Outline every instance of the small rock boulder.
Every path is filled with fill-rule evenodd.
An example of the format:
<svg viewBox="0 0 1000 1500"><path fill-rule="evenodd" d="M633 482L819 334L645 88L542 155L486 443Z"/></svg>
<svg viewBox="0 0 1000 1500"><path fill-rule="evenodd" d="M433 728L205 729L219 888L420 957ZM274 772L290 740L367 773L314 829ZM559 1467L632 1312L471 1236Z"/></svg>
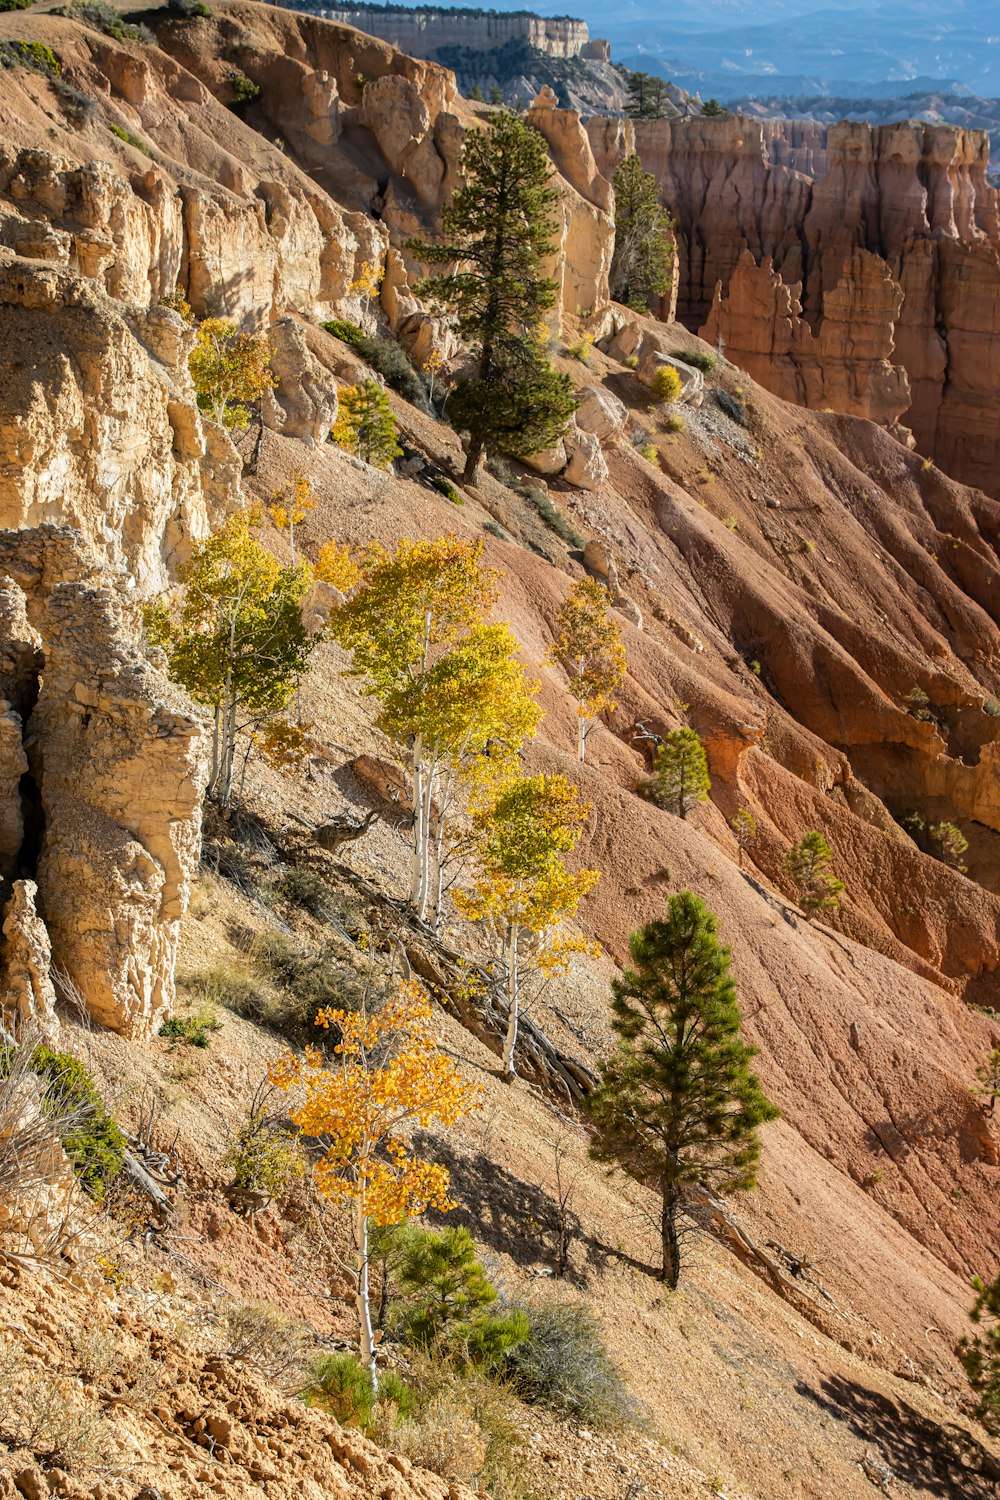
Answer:
<svg viewBox="0 0 1000 1500"><path fill-rule="evenodd" d="M575 414L576 426L583 432L592 434L603 444L612 444L621 440L624 434L627 418L627 412L623 402L603 387L594 386L588 388L582 393L579 406Z"/></svg>
<svg viewBox="0 0 1000 1500"><path fill-rule="evenodd" d="M608 469L598 437L590 432L582 431L576 428L564 439L569 458L563 473L563 478L574 487L589 491L597 490L608 476Z"/></svg>

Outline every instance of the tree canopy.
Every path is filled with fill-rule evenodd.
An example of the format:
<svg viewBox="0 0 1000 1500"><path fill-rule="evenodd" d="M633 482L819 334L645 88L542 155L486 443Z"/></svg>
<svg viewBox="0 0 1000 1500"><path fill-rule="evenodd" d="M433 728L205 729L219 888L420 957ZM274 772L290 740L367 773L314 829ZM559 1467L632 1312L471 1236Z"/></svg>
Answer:
<svg viewBox="0 0 1000 1500"><path fill-rule="evenodd" d="M613 182L615 195L615 242L610 278L611 295L614 299L640 311L647 311L654 299L662 297L669 291L672 281L674 254L671 237L672 221L661 201L659 188L652 174L645 172L637 156L632 155L625 158L616 169Z"/></svg>

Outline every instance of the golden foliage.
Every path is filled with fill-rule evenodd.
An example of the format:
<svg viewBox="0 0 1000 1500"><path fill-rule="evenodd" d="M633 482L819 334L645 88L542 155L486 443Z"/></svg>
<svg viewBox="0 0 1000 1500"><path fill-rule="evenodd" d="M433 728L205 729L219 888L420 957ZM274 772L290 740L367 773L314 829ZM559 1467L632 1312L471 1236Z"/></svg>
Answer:
<svg viewBox="0 0 1000 1500"><path fill-rule="evenodd" d="M450 1178L445 1166L414 1155L408 1131L437 1123L449 1127L478 1103L478 1091L464 1081L452 1061L439 1049L432 1031L430 1002L420 986L409 982L376 1014L329 1009L319 1012L316 1023L337 1034L334 1065L319 1049L308 1047L302 1057L287 1050L271 1067L271 1080L282 1089L302 1089L305 1098L289 1112L294 1123L305 1135L326 1141L326 1151L315 1168L318 1187L334 1200L359 1202L371 1223L388 1225L432 1207L443 1211L452 1206L448 1193Z"/></svg>

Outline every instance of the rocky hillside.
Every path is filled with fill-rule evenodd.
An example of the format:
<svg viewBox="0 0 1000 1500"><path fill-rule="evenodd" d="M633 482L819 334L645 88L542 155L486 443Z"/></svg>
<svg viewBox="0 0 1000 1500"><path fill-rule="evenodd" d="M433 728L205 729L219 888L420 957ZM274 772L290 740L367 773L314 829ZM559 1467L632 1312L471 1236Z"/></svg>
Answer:
<svg viewBox="0 0 1000 1500"><path fill-rule="evenodd" d="M463 133L484 117L458 95L452 73L342 25L238 0L217 0L209 16L135 10L149 40L36 10L0 15L0 311L9 376L0 388L0 740L3 993L86 1065L163 1188L164 1204L139 1206L127 1241L40 1270L3 1254L0 1494L11 1496L341 1495L459 1500L466 1492L453 1448L393 1455L291 1399L293 1383L236 1345L233 1311L264 1298L303 1324L311 1348L344 1347L352 1332L335 1217L297 1191L248 1217L221 1158L280 1040L296 963L320 959L343 986L391 951L436 991L440 1040L484 1094L483 1110L446 1142L457 1208L506 1290L581 1304L592 1313L636 1403L637 1421L615 1435L519 1403L501 1495L610 1500L725 1494L736 1500L995 1495L1000 1455L973 1420L955 1346L967 1330L970 1275L996 1276L997 1127L971 1091L982 1056L1000 1043L1000 555L1000 503L964 481L994 441L981 409L975 450L957 375L926 389L938 464L883 426L906 416L873 403L925 389L908 354L932 325L971 388L981 377L986 337L963 288L994 273L993 200L980 187L978 144L958 132L926 138L860 136L880 214L880 252L828 204L860 201L847 137L775 132L766 152L727 121L636 127L678 219L680 322L642 318L608 302L613 225L609 171L630 126L591 128L544 96L532 111L560 177L556 363L574 379L581 407L556 450L461 487L457 506L431 480L462 473L458 436L422 406L389 394L405 450L394 475L375 473L326 441L342 388L364 365L322 322L363 315L356 284L366 260L384 272L374 319L420 363L451 336L413 293L407 240L430 229L455 182ZM465 1001L448 946L404 914L408 843L385 788L402 774L335 645L321 645L302 687L310 757L298 770L253 765L241 817L201 827L208 727L142 645L138 605L170 583L196 543L247 502L268 501L299 472L317 496L296 545L454 535L479 540L504 577L499 609L542 679L543 725L526 759L577 780L592 808L580 853L603 877L580 920L604 956L579 959L530 1013L545 1040L513 1086L500 1081L496 1027ZM578 1098L609 1040L608 984L634 930L688 886L719 915L763 1085L783 1116L766 1127L760 1190L701 1228L679 1293L655 1281L650 1194L590 1163ZM629 679L578 766L574 707L559 669L543 664L569 583L589 573L609 584L626 639ZM165 302L179 286L198 317L221 314L268 333L277 382L259 432L233 437L199 412L187 364L194 333ZM767 292L747 336L766 326L781 286L740 254L779 256L827 299L808 364L836 395L787 384L790 359L759 359L732 334L721 362L687 325L737 318L739 275ZM708 748L712 799L683 821L642 798L649 738L688 722ZM830 921L806 922L781 874L784 851L814 827L826 835L847 894ZM921 850L898 821L908 813L956 823L970 842L963 871ZM572 1166L574 1229L568 1277L552 1276L560 1222L550 1142L561 1137ZM862 355L835 227L881 313ZM309 834L323 820L379 812L367 835L332 853ZM649 386L663 359L675 361L684 389L671 422ZM759 831L742 867L728 819L747 807ZM159 1033L168 1016L210 1025L204 1048ZM30 1401L58 1366L61 1429ZM830 306L844 309L838 369ZM597 343L584 360L567 352L587 332Z"/></svg>

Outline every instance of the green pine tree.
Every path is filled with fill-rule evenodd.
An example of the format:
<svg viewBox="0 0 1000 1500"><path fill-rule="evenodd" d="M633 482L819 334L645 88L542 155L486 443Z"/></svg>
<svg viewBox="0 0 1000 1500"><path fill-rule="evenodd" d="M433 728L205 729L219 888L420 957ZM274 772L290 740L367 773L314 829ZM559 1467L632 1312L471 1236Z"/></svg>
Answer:
<svg viewBox="0 0 1000 1500"><path fill-rule="evenodd" d="M810 920L820 910L835 910L839 905L840 896L845 889L845 883L834 877L829 868L833 851L820 833L814 830L807 833L803 839L789 849L783 860L783 871L794 886L802 910Z"/></svg>
<svg viewBox="0 0 1000 1500"><path fill-rule="evenodd" d="M634 119L649 118L652 103L651 86L654 81L651 76L640 71L635 71L628 74L625 112L628 117Z"/></svg>
<svg viewBox="0 0 1000 1500"><path fill-rule="evenodd" d="M686 1190L698 1187L720 1195L754 1188L761 1147L756 1128L777 1115L748 1066L756 1050L743 1042L735 984L729 972L730 950L718 941L716 920L695 893L685 890L670 898L667 919L652 922L632 936L630 947L633 964L613 986L613 1028L619 1041L615 1053L602 1065L601 1082L589 1101L598 1134L591 1151L597 1160L618 1164L657 1190L661 1200L660 1229L663 1280L676 1288L681 1270L678 1219Z"/></svg>
<svg viewBox="0 0 1000 1500"><path fill-rule="evenodd" d="M461 1226L438 1231L407 1224L383 1233L375 1248L390 1257L395 1292L390 1304L389 1316L403 1340L412 1346L451 1354L481 1366L492 1364L507 1350L523 1340L528 1333L527 1318L521 1309L505 1308L498 1313L491 1311L498 1295L479 1261L471 1234Z"/></svg>
<svg viewBox="0 0 1000 1500"><path fill-rule="evenodd" d="M960 1342L959 1355L971 1387L977 1399L976 1414L990 1433L1000 1433L1000 1277L987 1286L978 1276L972 1283L979 1296L969 1314L976 1325L983 1324L984 1315L989 1320L983 1332Z"/></svg>
<svg viewBox="0 0 1000 1500"><path fill-rule="evenodd" d="M396 439L396 424L388 398L378 382L369 378L339 392L338 418L331 434L334 441L344 448L356 453L366 462L385 469L402 451Z"/></svg>
<svg viewBox="0 0 1000 1500"><path fill-rule="evenodd" d="M701 111L702 115L708 117L722 117L727 115L728 111L714 98L710 98L702 104Z"/></svg>
<svg viewBox="0 0 1000 1500"><path fill-rule="evenodd" d="M536 331L545 311L554 304L558 284L542 274L542 262L554 252L556 190L551 185L551 171L544 138L504 108L484 128L467 134L461 161L462 183L442 215L442 242L436 245L414 242L408 248L428 264L450 268L419 283L417 291L451 309L459 332L475 353L475 368L450 397L447 410L454 424L470 433L464 478L473 478L483 452L498 447L521 455L549 445L561 434L575 405L569 378L553 372L537 342ZM519 424L530 419L531 434L519 437Z"/></svg>
<svg viewBox="0 0 1000 1500"><path fill-rule="evenodd" d="M689 811L697 804L708 800L711 784L704 748L696 732L684 726L670 732L658 748L654 768L655 782L654 797L659 805L685 819Z"/></svg>
<svg viewBox="0 0 1000 1500"><path fill-rule="evenodd" d="M615 198L615 243L610 278L611 294L614 299L640 311L648 311L652 299L662 297L672 285L673 249L669 238L672 225L669 213L661 204L659 189L653 175L644 171L637 155L624 158L616 170L613 179Z"/></svg>

